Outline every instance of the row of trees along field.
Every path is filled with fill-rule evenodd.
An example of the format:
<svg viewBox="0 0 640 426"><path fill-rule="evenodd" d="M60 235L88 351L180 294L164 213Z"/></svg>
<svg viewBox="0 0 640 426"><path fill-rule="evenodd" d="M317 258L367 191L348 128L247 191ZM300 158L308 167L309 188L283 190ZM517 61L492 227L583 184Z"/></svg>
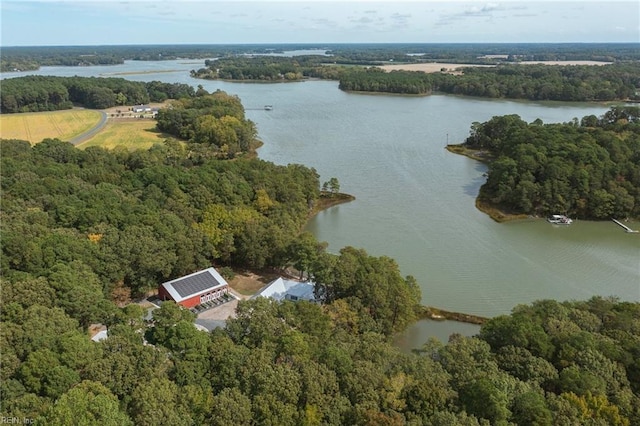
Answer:
<svg viewBox="0 0 640 426"><path fill-rule="evenodd" d="M640 217L640 107L613 107L600 118L592 115L572 122L560 124L543 124L539 119L529 124L516 115L495 117L484 123L474 123L464 146L484 151L493 158L489 163L488 177L479 194L480 199L510 211L531 214L568 213L582 218L603 219L613 217Z"/></svg>
<svg viewBox="0 0 640 426"><path fill-rule="evenodd" d="M453 94L484 97L538 100L573 101L601 101L639 99L638 90L640 86L640 63L618 63L610 65L592 66L585 65L563 66L537 65L503 65L488 68L466 67L462 75L443 73L425 74L417 72L403 71L384 72L379 69L355 69L340 74L340 88L343 90L400 93L405 94L427 94L436 91Z"/></svg>
<svg viewBox="0 0 640 426"><path fill-rule="evenodd" d="M164 83L157 81L145 82L135 82L121 78L67 77L39 76L27 76L2 80L2 90L0 94L0 113L7 113L32 112L71 109L74 104L79 104L87 108L96 109L103 109L120 105L136 105L150 102L161 102L167 99L177 99L196 96L193 87L187 84L175 83Z"/></svg>

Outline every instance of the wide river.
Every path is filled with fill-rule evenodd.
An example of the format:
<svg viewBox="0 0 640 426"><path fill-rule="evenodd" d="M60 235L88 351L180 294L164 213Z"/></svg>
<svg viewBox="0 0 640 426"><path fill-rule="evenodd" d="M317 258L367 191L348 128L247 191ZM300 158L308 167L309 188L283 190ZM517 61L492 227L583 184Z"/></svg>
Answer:
<svg viewBox="0 0 640 426"><path fill-rule="evenodd" d="M472 123L485 121L496 115L517 114L529 122L539 118L546 123L567 121L592 114L600 116L607 110L605 106L594 104L540 103L482 99L441 95L422 97L352 94L340 91L336 82L320 81L280 84L257 84L196 80L189 77L188 70L202 67L203 61L129 62L119 66L81 68L45 67L37 74L118 76L137 81L157 80L201 85L209 91L220 89L240 97L247 111L246 116L255 122L264 145L259 151L260 158L280 164L299 163L315 168L323 181L337 176L342 191L355 195L356 201L331 208L312 219L307 228L335 252L347 245L365 248L370 254L395 258L403 273L415 276L421 286L423 303L450 310L490 316L509 313L514 306L540 299L581 300L597 295L618 297L623 300L640 301L640 234L629 234L613 223L576 220L571 226L553 226L540 218L499 224L475 208L474 200L484 180L485 166L468 158L452 154L445 150L445 144L463 142ZM404 348L418 347L431 335L445 340L451 331L474 335L479 327L449 322L419 321L396 340ZM270 112L263 109L266 104L274 106ZM640 229L640 223L632 223L631 227ZM6 73L2 77L18 75Z"/></svg>

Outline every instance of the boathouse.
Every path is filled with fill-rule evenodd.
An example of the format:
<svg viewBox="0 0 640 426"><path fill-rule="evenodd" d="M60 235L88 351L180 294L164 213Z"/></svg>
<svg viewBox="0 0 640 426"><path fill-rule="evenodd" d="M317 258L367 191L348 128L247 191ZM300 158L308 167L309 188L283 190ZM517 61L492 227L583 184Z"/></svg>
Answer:
<svg viewBox="0 0 640 426"><path fill-rule="evenodd" d="M212 267L193 273L189 275L166 282L160 285L158 289L158 295L159 299L164 301L171 300L181 305L186 308L191 308L196 306L221 297L229 291L229 286L225 279Z"/></svg>

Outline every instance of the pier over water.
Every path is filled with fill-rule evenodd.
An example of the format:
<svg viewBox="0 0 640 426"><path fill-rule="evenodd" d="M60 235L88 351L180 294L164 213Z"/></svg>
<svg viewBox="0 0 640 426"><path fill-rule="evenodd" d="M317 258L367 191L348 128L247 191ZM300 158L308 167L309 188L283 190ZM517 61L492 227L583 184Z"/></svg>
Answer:
<svg viewBox="0 0 640 426"><path fill-rule="evenodd" d="M634 230L630 228L616 219L612 219L612 221L622 227L628 233L639 233L639 231L638 230Z"/></svg>

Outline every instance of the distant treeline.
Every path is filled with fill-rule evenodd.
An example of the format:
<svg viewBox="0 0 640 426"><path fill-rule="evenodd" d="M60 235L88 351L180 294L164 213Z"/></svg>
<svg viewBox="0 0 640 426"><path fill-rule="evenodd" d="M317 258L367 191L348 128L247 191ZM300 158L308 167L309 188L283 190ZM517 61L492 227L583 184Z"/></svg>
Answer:
<svg viewBox="0 0 640 426"><path fill-rule="evenodd" d="M262 56L254 57L234 57L205 61L206 67L190 71L194 78L213 79L273 81L297 81L307 77L339 80L341 90L425 95L437 91L447 93L481 97L538 100L577 101L602 101L640 99L640 63L621 62L608 65L596 66L583 65L565 66L502 64L491 68L467 67L461 75L448 73L444 68L442 73L427 73L411 71L394 71L387 73L374 66L380 62L362 52L359 56L353 51L351 59L338 56L330 57L315 55L288 57ZM350 63L367 66L368 68L345 66Z"/></svg>
<svg viewBox="0 0 640 426"><path fill-rule="evenodd" d="M537 100L576 101L602 101L636 99L640 98L636 93L640 85L640 63L618 63L609 65L597 66L583 65L563 66L541 65L503 65L493 68L465 68L464 74L460 76L444 74L436 76L437 90L448 93L495 98L503 98Z"/></svg>
<svg viewBox="0 0 640 426"><path fill-rule="evenodd" d="M615 107L599 118L593 115L565 124L543 124L539 119L529 124L516 115L498 116L484 123L474 123L464 145L472 149L486 150L494 159L489 164L487 181L481 188L479 196L481 200L513 212L544 215L558 213L567 213L578 217L595 219L640 217L640 107Z"/></svg>
<svg viewBox="0 0 640 426"><path fill-rule="evenodd" d="M640 99L638 92L640 85L640 63L618 63L604 66L575 65L571 66L529 65L504 65L488 68L466 67L462 75L455 75L444 72L430 74L406 71L395 71L388 73L374 68L363 70L358 68L340 75L340 86L342 90L398 93L405 94L426 94L436 91L453 94L494 98L567 101L602 101Z"/></svg>
<svg viewBox="0 0 640 426"><path fill-rule="evenodd" d="M32 112L68 109L75 104L79 104L87 108L102 109L120 105L136 105L151 102L161 102L167 99L177 99L185 97L193 97L195 93L194 88L188 84L172 83L163 83L158 81L146 82L135 82L121 78L67 77L37 76L28 76L3 80L0 96L0 113Z"/></svg>
<svg viewBox="0 0 640 426"><path fill-rule="evenodd" d="M536 43L443 43L436 44L416 43L400 44L348 44L329 47L331 53L337 57L363 61L406 62L438 62L492 64L500 63L506 61L538 61L587 60L611 62L620 61L640 60L640 53L637 43L591 43L587 44L579 43L560 43L556 44Z"/></svg>
<svg viewBox="0 0 640 426"><path fill-rule="evenodd" d="M460 63L489 63L493 64L506 60L491 55L505 56L507 61L536 60L580 60L617 61L640 60L640 51L636 43L544 44L454 44L400 43L396 44L283 44L263 45L137 45L115 46L54 46L3 47L0 62L1 71L30 70L49 65L80 66L111 64L121 64L125 60L170 60L182 58L196 59L232 57L245 54L272 54L286 51L318 49L326 50L331 56L331 62L345 64L373 65L388 61L413 62L438 61Z"/></svg>

